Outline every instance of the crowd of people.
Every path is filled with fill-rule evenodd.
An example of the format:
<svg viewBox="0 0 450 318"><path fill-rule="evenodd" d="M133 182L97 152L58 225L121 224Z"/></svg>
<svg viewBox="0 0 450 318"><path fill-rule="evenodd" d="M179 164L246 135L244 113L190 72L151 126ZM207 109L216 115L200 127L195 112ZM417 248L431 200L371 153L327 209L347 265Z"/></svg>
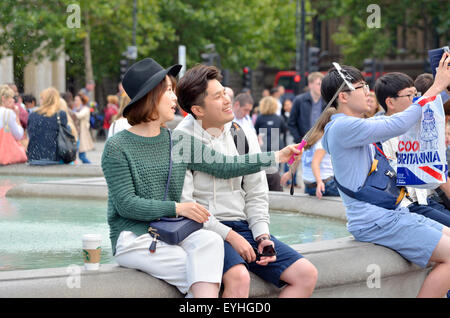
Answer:
<svg viewBox="0 0 450 318"><path fill-rule="evenodd" d="M120 92L116 95L108 95L107 104L102 112L101 123L97 124L98 119L94 116L94 112L98 112L95 102L92 98L93 83L89 83L74 96L69 92L60 92L52 86L41 92L38 99L31 94L19 94L17 86L11 83L0 86L0 128L7 127L13 138L18 142L13 144L9 143L7 148L2 149L3 156L8 156L8 163L20 163L25 161L32 165L76 164L76 158L71 162L64 162L58 154L57 143L58 133L60 124L68 129L76 140L78 157L82 164L90 164L91 162L87 156L87 152L94 149L93 125L99 126L107 136L111 125L119 114L119 102L127 102ZM14 150L17 148L26 152L25 160Z"/></svg>
<svg viewBox="0 0 450 318"><path fill-rule="evenodd" d="M108 188L108 219L113 255L120 266L138 269L173 285L189 297L217 297L223 284L223 297L248 297L250 289L250 271L281 289L279 297L310 297L320 274L308 259L269 233L269 191L283 191L284 184L296 182L294 174L300 166L305 193L320 198L324 196L340 196L346 210L348 231L359 241L375 243L392 249L409 261L424 268L431 262L435 264L422 285L418 297L442 297L450 288L450 179L434 191L407 187L408 196L386 208L383 191L390 187L379 187L380 198L368 195L376 174L373 168L374 160L395 170L399 136L421 119L421 99L439 95L448 106L450 79L450 54L445 53L434 76L424 73L414 80L400 72L387 73L378 78L372 93L360 71L350 66L341 66L354 88L344 87L342 76L333 68L325 75L319 72L309 73L307 91L297 96L286 94L282 85L266 91L262 99L255 103L250 91L245 90L236 95L231 88L222 86L220 70L213 66L198 65L188 70L180 80L176 81L181 65L164 68L149 57L132 65L125 75L121 96L108 96L103 125L107 136L101 164ZM10 86L4 85L0 87L0 129L7 127L19 145L27 149L28 163L37 165L62 163L55 150L59 121L77 137L79 158L84 163L90 162L85 153L94 147L90 135L91 107L89 95L80 91L74 98L51 87L40 93L39 103L30 95L19 96ZM148 231L149 223L162 217L183 217L203 224L203 228L192 233L179 243L167 243ZM166 128L181 108L186 115L174 130ZM296 148L309 131L308 143L302 151ZM448 126L446 144L450 146L450 124ZM294 157L294 163L288 166L287 162Z"/></svg>

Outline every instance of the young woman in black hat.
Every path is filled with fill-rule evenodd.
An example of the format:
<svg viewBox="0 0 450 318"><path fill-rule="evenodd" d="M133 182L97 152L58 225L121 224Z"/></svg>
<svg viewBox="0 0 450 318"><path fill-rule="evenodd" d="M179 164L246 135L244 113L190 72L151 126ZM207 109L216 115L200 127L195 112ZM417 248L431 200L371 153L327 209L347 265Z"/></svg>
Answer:
<svg viewBox="0 0 450 318"><path fill-rule="evenodd" d="M177 98L174 92L175 86L175 79L182 65L176 65L165 69L150 57L133 64L125 75L123 81L123 87L131 100L124 110L124 115L132 127L117 134L107 140L102 157L102 168L108 187L108 220L113 253L119 265L144 271L177 287L179 291L191 297L218 297L223 265L223 240L218 234L202 229L194 232L177 245L170 245L158 240L156 251L152 253L148 250L153 240L148 232L149 222L162 217L170 217L183 216L201 223L208 221L209 213L203 206L194 202L179 203L186 169L197 170L209 173L221 178L229 178L257 172L278 162L287 162L292 155L300 155L294 144L277 152L231 157L221 155L209 149L200 142L195 142L190 136L174 135L164 126L166 122L173 120L177 105Z"/></svg>

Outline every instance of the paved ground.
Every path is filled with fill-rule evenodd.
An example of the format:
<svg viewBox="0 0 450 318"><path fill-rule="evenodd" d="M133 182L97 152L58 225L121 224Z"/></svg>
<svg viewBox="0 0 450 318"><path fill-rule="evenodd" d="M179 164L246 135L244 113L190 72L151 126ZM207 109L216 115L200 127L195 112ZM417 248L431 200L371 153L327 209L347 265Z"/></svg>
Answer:
<svg viewBox="0 0 450 318"><path fill-rule="evenodd" d="M92 162L92 164L100 165L101 163L101 158L103 151L105 143L105 141L95 141L94 144L94 149L90 151L88 151L86 155L88 159ZM77 158L76 164L83 164L79 158Z"/></svg>

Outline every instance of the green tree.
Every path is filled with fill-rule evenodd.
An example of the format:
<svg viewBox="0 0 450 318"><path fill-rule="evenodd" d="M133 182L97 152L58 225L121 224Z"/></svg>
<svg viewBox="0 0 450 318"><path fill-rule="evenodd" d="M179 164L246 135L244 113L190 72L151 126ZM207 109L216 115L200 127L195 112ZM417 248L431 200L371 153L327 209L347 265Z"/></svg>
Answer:
<svg viewBox="0 0 450 318"><path fill-rule="evenodd" d="M367 19L371 13L367 11L368 6L374 2L370 0L329 0L327 1L317 2L313 4L317 11L321 20L339 19L339 29L332 36L333 41L340 46L344 63L361 66L365 57L371 57L382 58L399 54L411 54L417 57L423 57L427 49L438 46L431 38L426 39L425 47L414 47L405 52L403 47L399 53L396 44L399 38L398 27L403 27L404 32L412 32L423 31L425 35L431 32L435 38L440 37L448 41L450 26L450 7L447 1L405 0L381 0L376 3L379 7L381 12L381 28L368 28Z"/></svg>
<svg viewBox="0 0 450 318"><path fill-rule="evenodd" d="M213 43L221 58L222 67L238 71L243 65L257 66L261 60L270 65L282 67L289 67L295 55L295 1L283 0L238 0L216 1L203 0L197 1L175 0L161 1L158 10L159 21L163 24L166 33L164 38L160 38L152 45L147 45L148 41L140 37L139 53L145 56L152 55L165 66L177 61L177 46L182 44L187 46L187 61L188 67L201 61L200 55L205 49L205 45ZM145 26L139 25L145 30Z"/></svg>
<svg viewBox="0 0 450 318"><path fill-rule="evenodd" d="M262 61L266 65L285 69L293 66L296 45L295 30L295 16L296 0L233 0L221 1L199 0L138 0L136 39L139 59L150 56L165 66L177 63L177 47L182 44L187 46L187 67L201 62L200 56L206 44L215 43L216 51L220 54L222 67L237 71L244 65L255 67ZM97 83L106 78L119 78L119 61L128 45L132 45L132 0L1 0L0 5L0 51L4 53L12 52L15 58L16 68L23 68L34 57L38 59L44 56L55 57L56 49L63 45L68 58L67 64L67 75L85 80L94 77ZM71 26L69 21L73 12L68 11L69 5L78 5L80 9L80 24L76 27Z"/></svg>
<svg viewBox="0 0 450 318"><path fill-rule="evenodd" d="M65 8L60 1L54 0L43 1L39 0L28 1L18 0L4 0L0 2L0 56L10 55L14 55L14 66L17 77L22 78L24 67L33 59L40 60L44 55L55 59L57 50L62 45L65 34L61 18L64 14Z"/></svg>

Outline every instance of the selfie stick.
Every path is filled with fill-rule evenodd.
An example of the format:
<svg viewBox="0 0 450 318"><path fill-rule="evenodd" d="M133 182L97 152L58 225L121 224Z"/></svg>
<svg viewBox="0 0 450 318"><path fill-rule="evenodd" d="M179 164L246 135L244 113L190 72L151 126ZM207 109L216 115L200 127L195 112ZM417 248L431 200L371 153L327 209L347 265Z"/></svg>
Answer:
<svg viewBox="0 0 450 318"><path fill-rule="evenodd" d="M324 114L326 109L330 107L341 91L344 87L345 86L347 86L351 91L355 90L354 86L350 82L354 79L344 70L343 70L339 64L333 61L333 65L342 79L343 79L343 82L333 97L329 102L322 113L323 114ZM303 149L304 146L306 146L308 140L313 128L311 128L305 135L301 142L299 144L297 148L299 150ZM293 164L295 160L294 155L290 158L290 159L288 163L289 165Z"/></svg>

